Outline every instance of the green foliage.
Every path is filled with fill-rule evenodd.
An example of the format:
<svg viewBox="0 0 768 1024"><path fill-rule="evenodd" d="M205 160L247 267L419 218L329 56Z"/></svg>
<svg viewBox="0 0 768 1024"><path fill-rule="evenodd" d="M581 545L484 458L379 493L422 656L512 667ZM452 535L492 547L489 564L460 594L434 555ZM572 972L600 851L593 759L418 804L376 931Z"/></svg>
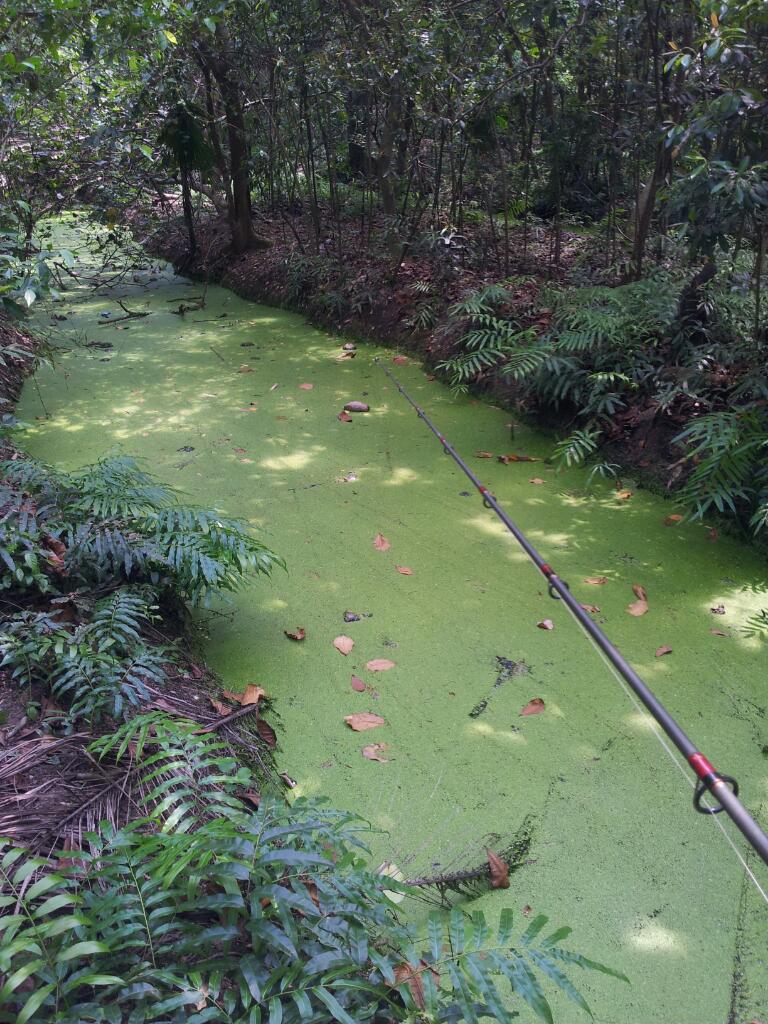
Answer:
<svg viewBox="0 0 768 1024"><path fill-rule="evenodd" d="M523 368L538 365L539 352L531 346L535 339L535 332L530 329L522 329L517 320L501 311L510 302L512 295L508 288L493 284L468 295L449 309L449 324L460 324L463 331L457 345L458 354L439 363L437 368L445 372L453 389L465 392L470 384L489 372L501 368L503 373L514 374L522 372Z"/></svg>
<svg viewBox="0 0 768 1024"><path fill-rule="evenodd" d="M3 1014L17 1020L69 1024L84 1022L216 1021L325 1022L434 1020L511 1020L514 1001L524 1002L543 1022L553 1020L542 982L549 982L587 1013L588 1005L565 973L568 967L624 976L560 945L571 931L564 927L541 939L547 917L537 917L516 937L512 912L502 911L498 929L492 931L480 912L468 919L460 910L430 919L426 944L401 924L387 893L404 887L367 867L363 839L367 826L357 818L302 799L288 806L265 797L256 812L238 799L236 789L249 781L243 769L236 773L209 737L195 737L189 725L156 715L141 717L92 748L99 758L131 758L142 776L147 816L117 831L106 825L86 837L87 849L64 854L68 867L37 858L5 842L0 848L0 906L4 909L0 971L6 979L0 993Z"/></svg>
<svg viewBox="0 0 768 1024"><path fill-rule="evenodd" d="M553 452L553 460L561 465L570 466L583 464L597 451L601 434L600 430L588 429L577 429L567 437L557 443Z"/></svg>
<svg viewBox="0 0 768 1024"><path fill-rule="evenodd" d="M212 511L178 504L172 492L141 471L131 458L110 458L73 473L58 472L34 460L20 459L0 463L0 586L14 598L5 608L0 635L1 663L20 685L41 684L69 709L69 717L92 719L105 712L119 717L148 697L147 684L162 684L171 653L146 639L160 603L208 604L214 597L242 586L249 574L268 574L282 561L250 535L241 523ZM17 610L41 597L48 605L42 610Z"/></svg>
<svg viewBox="0 0 768 1024"><path fill-rule="evenodd" d="M748 523L756 533L768 525L768 417L761 406L747 406L726 411L715 412L699 417L675 438L675 442L685 447L685 458L693 468L681 493L682 500L691 506L696 517L701 518L711 509L730 513L744 525Z"/></svg>

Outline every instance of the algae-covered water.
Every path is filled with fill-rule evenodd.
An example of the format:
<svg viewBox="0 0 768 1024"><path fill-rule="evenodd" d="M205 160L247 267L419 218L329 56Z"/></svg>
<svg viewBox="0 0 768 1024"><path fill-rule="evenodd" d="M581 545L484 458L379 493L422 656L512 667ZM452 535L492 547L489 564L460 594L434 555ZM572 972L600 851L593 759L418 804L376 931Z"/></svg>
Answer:
<svg viewBox="0 0 768 1024"><path fill-rule="evenodd" d="M768 911L714 820L693 813L689 783L663 750L646 716L635 707L535 571L371 359L392 360L393 352L360 346L356 358L340 361L341 342L289 313L244 301L221 287L208 288L205 310L174 316L180 302L202 290L165 269L128 274L111 287L91 288L77 220L67 219L56 231L81 260L82 277L57 305L60 354L24 391L18 415L31 424L23 442L32 455L69 469L118 450L142 457L147 468L194 500L243 518L288 562L288 573L251 585L211 619L206 655L231 689L256 681L274 698L282 720L280 763L304 795L321 794L366 816L382 833L373 838L375 857L395 860L407 874L481 858L483 846L527 833L531 846L508 891L485 895L478 904L493 918L504 905L574 927L573 948L627 972L633 984L578 976L600 1024L747 1024L768 1014ZM450 393L411 360L393 368L583 602L600 606L595 617L718 767L739 777L745 802L768 825L766 646L739 628L768 601L765 564L745 546L695 525L665 526L671 505L639 489L626 499L604 486L588 493L581 470L558 474L544 462L503 464L475 457L477 451L547 456L552 441L524 427L510 441L509 413ZM381 714L388 724L370 732L353 733L342 719L358 710ZM634 583L647 588L650 611L641 618L627 614ZM149 317L105 327L103 313L120 316L117 298ZM370 403L371 411L343 423L336 415L350 399ZM387 743L386 763L366 760L360 750L373 742ZM339 634L356 641L347 657L332 646ZM384 657L396 665L374 674L365 663ZM545 701L542 714L520 716L534 697ZM579 1012L558 1002L560 1021L574 1021ZM349 684L354 673L373 689L359 694ZM768 887L768 872L748 856L759 882ZM307 630L303 643L283 636L298 626ZM392 545L382 552L373 545L378 532ZM346 610L367 615L346 624Z"/></svg>

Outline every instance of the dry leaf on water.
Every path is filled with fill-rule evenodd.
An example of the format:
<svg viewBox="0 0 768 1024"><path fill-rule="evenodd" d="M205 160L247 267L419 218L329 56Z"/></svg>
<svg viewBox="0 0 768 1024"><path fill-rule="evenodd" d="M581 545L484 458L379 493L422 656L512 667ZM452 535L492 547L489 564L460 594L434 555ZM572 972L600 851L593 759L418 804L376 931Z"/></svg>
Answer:
<svg viewBox="0 0 768 1024"><path fill-rule="evenodd" d="M543 699L537 697L529 701L522 709L520 713L521 716L525 716L537 714L543 712L545 709L545 703Z"/></svg>
<svg viewBox="0 0 768 1024"><path fill-rule="evenodd" d="M413 570L406 566L396 565L395 567L398 573L408 576L413 576Z"/></svg>
<svg viewBox="0 0 768 1024"><path fill-rule="evenodd" d="M497 461L503 464L517 463L520 462L530 462L541 461L538 458L525 455L509 454L497 456Z"/></svg>
<svg viewBox="0 0 768 1024"><path fill-rule="evenodd" d="M352 422L352 417L346 411L342 411L337 415L337 419L343 422L347 423Z"/></svg>
<svg viewBox="0 0 768 1024"><path fill-rule="evenodd" d="M393 364L398 365L404 365L408 360L406 356L402 355L397 355L392 360Z"/></svg>
<svg viewBox="0 0 768 1024"><path fill-rule="evenodd" d="M222 690L222 695L228 699L235 701L243 706L257 704L262 697L266 696L266 691L262 688L253 684L248 684L242 693L236 693L226 690Z"/></svg>
<svg viewBox="0 0 768 1024"><path fill-rule="evenodd" d="M523 916L527 918L531 915L532 911L532 907L529 905L525 905L522 909Z"/></svg>
<svg viewBox="0 0 768 1024"><path fill-rule="evenodd" d="M365 667L368 671L375 672L385 671L395 667L395 662L388 659L379 658L381 659L374 659L367 662Z"/></svg>
<svg viewBox="0 0 768 1024"><path fill-rule="evenodd" d="M541 478L537 477L530 479L529 483L536 485L540 485L545 483L545 480Z"/></svg>
<svg viewBox="0 0 768 1024"><path fill-rule="evenodd" d="M666 516L663 522L666 527L675 526L683 520L683 516L679 514L671 514Z"/></svg>
<svg viewBox="0 0 768 1024"><path fill-rule="evenodd" d="M509 867L506 862L490 849L486 848L486 852L489 868L491 887L495 889L505 889L509 888Z"/></svg>
<svg viewBox="0 0 768 1024"><path fill-rule="evenodd" d="M711 614L724 615L726 610L723 604L718 605L710 608Z"/></svg>
<svg viewBox="0 0 768 1024"><path fill-rule="evenodd" d="M299 388L306 391L313 390L314 386L314 384L310 383L300 383Z"/></svg>
<svg viewBox="0 0 768 1024"><path fill-rule="evenodd" d="M270 391L274 391L279 387L279 383L275 383L270 387Z"/></svg>
<svg viewBox="0 0 768 1024"><path fill-rule="evenodd" d="M607 583L608 579L603 576L598 577L594 577L584 578L584 583L592 585L603 585Z"/></svg>
<svg viewBox="0 0 768 1024"><path fill-rule="evenodd" d="M554 630L554 625L553 621L549 619L545 619L540 621L536 624L539 629L546 630Z"/></svg>
<svg viewBox="0 0 768 1024"><path fill-rule="evenodd" d="M377 533L374 539L373 545L376 550L383 551L387 551L391 546L390 542L380 533Z"/></svg>
<svg viewBox="0 0 768 1024"><path fill-rule="evenodd" d="M729 635L728 633L722 630L711 628L709 631L712 635L717 636L728 637Z"/></svg>
<svg viewBox="0 0 768 1024"><path fill-rule="evenodd" d="M289 639L297 642L305 640L306 632L303 627L296 627L295 631L284 630L284 635Z"/></svg>
<svg viewBox="0 0 768 1024"><path fill-rule="evenodd" d="M239 368L238 372L242 374L249 373L253 372L253 368L246 364L242 364Z"/></svg>
<svg viewBox="0 0 768 1024"><path fill-rule="evenodd" d="M335 638L333 642L334 647L342 654L346 656L350 653L354 646L354 640L348 636L340 635Z"/></svg>
<svg viewBox="0 0 768 1024"><path fill-rule="evenodd" d="M388 764L389 758L381 756L381 753L389 749L389 745L385 743L376 743L365 746L361 751L363 756L370 760Z"/></svg>
<svg viewBox="0 0 768 1024"><path fill-rule="evenodd" d="M344 718L345 723L353 730L359 732L375 728L386 724L385 719L380 716L370 712L360 712L349 715Z"/></svg>
<svg viewBox="0 0 768 1024"><path fill-rule="evenodd" d="M627 500L633 496L633 492L630 490L621 490L616 492L616 497L623 500Z"/></svg>
<svg viewBox="0 0 768 1024"><path fill-rule="evenodd" d="M598 606L591 604L581 604L580 607L587 612L592 614L596 614L600 612L600 608Z"/></svg>
<svg viewBox="0 0 768 1024"><path fill-rule="evenodd" d="M354 691L359 692L365 692L366 688L365 682L356 675L352 675L351 680L351 686Z"/></svg>
<svg viewBox="0 0 768 1024"><path fill-rule="evenodd" d="M351 412L364 413L370 411L369 405L363 402L357 401L350 401L344 405L344 411Z"/></svg>
<svg viewBox="0 0 768 1024"><path fill-rule="evenodd" d="M487 451L480 450L476 452L476 457L480 459L489 459L493 457L492 453Z"/></svg>
<svg viewBox="0 0 768 1024"><path fill-rule="evenodd" d="M672 653L673 649L667 645L663 645L656 649L655 653L655 657L659 658L665 655Z"/></svg>
<svg viewBox="0 0 768 1024"><path fill-rule="evenodd" d="M628 613L636 617L644 616L649 609L647 597L647 593L644 587L638 584L633 584L632 587L633 592L638 599L637 601L631 603L627 608Z"/></svg>

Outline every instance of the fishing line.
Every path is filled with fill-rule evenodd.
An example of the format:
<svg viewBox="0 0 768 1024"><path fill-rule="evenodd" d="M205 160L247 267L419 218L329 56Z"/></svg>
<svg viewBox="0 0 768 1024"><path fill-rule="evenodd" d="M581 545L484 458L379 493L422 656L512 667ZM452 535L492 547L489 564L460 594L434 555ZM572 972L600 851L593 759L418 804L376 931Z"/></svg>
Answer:
<svg viewBox="0 0 768 1024"><path fill-rule="evenodd" d="M667 754L670 760L680 773L686 783L690 788L695 790L696 783L692 780L684 764L666 740L657 723L643 706L618 672L597 644L588 636L591 647L595 650L620 686L626 696L647 723L651 731ZM720 829L724 838L731 848L752 883L764 902L768 905L768 895L719 817L715 817L715 822Z"/></svg>
<svg viewBox="0 0 768 1024"><path fill-rule="evenodd" d="M457 451L405 389L395 375L376 356L374 360L440 443L444 450L471 481L482 498L484 506L493 511L546 579L550 596L563 602L584 631L672 743L683 756L697 778L694 788L694 807L699 813L713 815L725 811L763 861L768 865L768 837L739 799L737 780L717 771L597 624L589 616L571 593L568 585L545 560ZM708 793L714 797L714 805L705 804L703 800ZM747 866L734 846L735 851L747 871ZM722 833L730 840L721 824Z"/></svg>

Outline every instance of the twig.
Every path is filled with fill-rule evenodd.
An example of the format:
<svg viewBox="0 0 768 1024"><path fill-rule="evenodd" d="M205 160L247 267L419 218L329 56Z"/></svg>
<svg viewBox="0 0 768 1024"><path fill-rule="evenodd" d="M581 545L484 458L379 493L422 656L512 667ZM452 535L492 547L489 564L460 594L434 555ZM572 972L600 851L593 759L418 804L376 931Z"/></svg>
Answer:
<svg viewBox="0 0 768 1024"><path fill-rule="evenodd" d="M221 727L249 713L258 709L258 702L247 704L230 714L219 719L209 726L201 729L195 730L195 734L202 734L218 730Z"/></svg>

